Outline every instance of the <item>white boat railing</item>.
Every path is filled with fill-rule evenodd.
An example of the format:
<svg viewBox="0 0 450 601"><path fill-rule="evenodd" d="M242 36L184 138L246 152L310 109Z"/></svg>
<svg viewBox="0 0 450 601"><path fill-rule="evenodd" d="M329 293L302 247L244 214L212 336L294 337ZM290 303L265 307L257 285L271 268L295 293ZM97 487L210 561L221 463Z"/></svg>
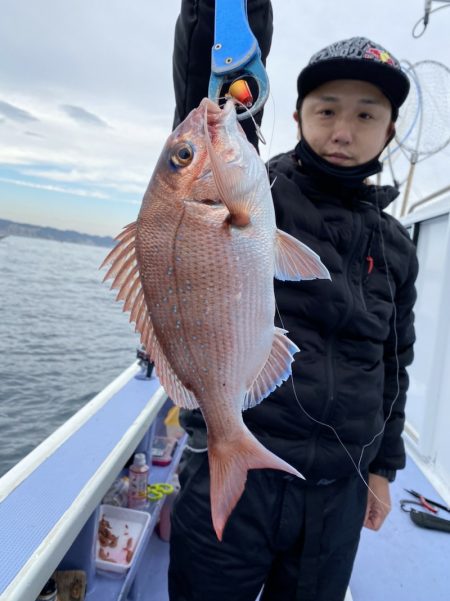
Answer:
<svg viewBox="0 0 450 601"><path fill-rule="evenodd" d="M167 396L156 379L137 382L135 377L141 369L135 363L123 373L18 464L0 479L0 520L2 527L0 534L0 545L11 555L6 555L8 564L3 563L0 579L0 600L11 601L35 601L48 578L57 567L86 523L95 511L104 495L155 419ZM110 424L101 422L107 404L117 402L117 395L131 385L139 389L139 400L129 410L121 403L125 415L129 415L129 420L114 440L109 441L111 448L106 455L97 451L98 441ZM59 511L52 506L65 483L59 479L64 470L71 476L79 478L80 486L74 488L74 497L65 500L66 506L54 521L49 519L50 510ZM24 561L19 558L21 548L29 544L30 532L48 518L49 524L42 539L32 548ZM71 459L72 465L68 465L68 448L73 437L83 435L82 429L89 425L91 433L78 448L80 466L74 464L73 449ZM12 512L25 517L25 522L21 531L17 532L10 526ZM32 481L42 486L44 490L25 492ZM6 575L5 564L10 571L13 564L15 572ZM57 467L50 473L47 460ZM34 518L30 517L30 512L35 512ZM90 476L83 481L86 473ZM17 551L12 558L13 549Z"/></svg>
<svg viewBox="0 0 450 601"><path fill-rule="evenodd" d="M416 285L418 296L415 308L415 324L416 330L415 357L413 364L408 369L410 380L407 405L407 421L405 429L405 438L408 450L431 483L446 501L450 503L450 439L448 435L448 425L450 421L450 321L449 316L450 296L450 195L438 201L424 205L400 220L409 230L417 245L417 252L419 260L419 273Z"/></svg>

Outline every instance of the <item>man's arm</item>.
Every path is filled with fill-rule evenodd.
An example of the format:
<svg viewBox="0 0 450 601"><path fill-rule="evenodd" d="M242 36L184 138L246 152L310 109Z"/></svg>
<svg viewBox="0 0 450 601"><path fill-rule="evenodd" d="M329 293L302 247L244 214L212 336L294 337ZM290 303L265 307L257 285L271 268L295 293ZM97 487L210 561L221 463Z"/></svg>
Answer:
<svg viewBox="0 0 450 601"><path fill-rule="evenodd" d="M198 106L203 97L208 96L208 87L211 70L211 50L214 39L214 14L215 0L182 0L181 11L175 27L175 40L173 58L173 75L176 103L176 107L173 128L184 120L190 111ZM261 52L263 64L265 64L270 48L273 28L272 23L272 9L270 0L248 0L247 9L249 24L258 42ZM248 138L256 147L258 142L254 126L250 118L241 123ZM262 111L255 115L255 119L259 125L262 119Z"/></svg>
<svg viewBox="0 0 450 601"><path fill-rule="evenodd" d="M403 440L401 436L404 427L406 395L409 383L406 367L412 363L413 357L413 346L415 339L413 307L416 299L415 281L418 273L418 263L414 247L411 247L407 276L403 284L397 291L395 299L395 312L389 337L385 344L384 362L385 366L384 399L384 409L387 420L379 452L369 467L369 492L366 516L364 524L367 528L375 530L379 529L390 511L389 481L393 481L397 469L403 468L405 464L405 452Z"/></svg>
<svg viewBox="0 0 450 601"><path fill-rule="evenodd" d="M416 297L415 281L418 273L418 264L415 249L411 244L411 250L407 266L406 276L403 282L397 289L395 299L395 310L392 320L390 334L385 344L384 357L385 372L384 391L384 409L385 417L389 417L386 424L379 452L369 467L369 472L384 476L392 481L395 476L395 470L405 467L405 453L403 440L401 436L404 426L406 397L409 381L406 367L412 363L413 357L413 346L415 341L414 318L413 308L415 303Z"/></svg>

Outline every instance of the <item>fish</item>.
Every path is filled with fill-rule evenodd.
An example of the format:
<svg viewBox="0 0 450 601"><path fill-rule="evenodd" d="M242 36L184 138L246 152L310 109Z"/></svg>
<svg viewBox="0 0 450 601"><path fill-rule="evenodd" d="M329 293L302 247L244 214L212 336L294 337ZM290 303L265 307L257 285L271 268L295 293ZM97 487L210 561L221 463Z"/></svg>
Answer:
<svg viewBox="0 0 450 601"><path fill-rule="evenodd" d="M128 312L153 363L161 384L175 404L188 409L200 408L206 422L210 481L211 519L217 538L221 541L226 523L244 490L249 469L272 468L303 478L299 471L264 447L244 424L242 412L257 405L291 375L291 362L299 349L275 323L274 278L296 281L331 277L316 252L295 238L277 228L269 179L264 163L253 146L248 141L237 119L234 101L228 100L222 108L205 98L169 136L153 172L136 221L126 226L117 237L117 243L101 266L110 265L104 279L113 279L111 288L118 289L117 300L124 302L123 310Z"/></svg>

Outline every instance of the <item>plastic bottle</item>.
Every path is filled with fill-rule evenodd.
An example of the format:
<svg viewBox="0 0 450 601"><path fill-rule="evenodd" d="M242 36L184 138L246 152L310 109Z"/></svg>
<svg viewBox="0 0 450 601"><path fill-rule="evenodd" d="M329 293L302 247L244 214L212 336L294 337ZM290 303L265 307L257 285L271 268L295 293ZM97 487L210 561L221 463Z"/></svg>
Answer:
<svg viewBox="0 0 450 601"><path fill-rule="evenodd" d="M128 507L134 509L145 509L148 507L147 492L148 479L149 471L149 467L146 463L146 458L145 453L135 453L133 464L129 468Z"/></svg>

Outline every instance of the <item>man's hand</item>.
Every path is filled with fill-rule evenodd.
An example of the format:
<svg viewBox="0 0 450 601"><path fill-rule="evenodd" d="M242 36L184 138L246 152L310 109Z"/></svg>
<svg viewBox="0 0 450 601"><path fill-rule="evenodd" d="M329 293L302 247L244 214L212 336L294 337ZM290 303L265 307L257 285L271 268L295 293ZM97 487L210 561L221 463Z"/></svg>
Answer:
<svg viewBox="0 0 450 601"><path fill-rule="evenodd" d="M371 490L369 490L366 512L364 523L365 527L376 531L380 529L391 508L391 502L389 488L389 481L384 477L374 474L369 474L368 484Z"/></svg>

